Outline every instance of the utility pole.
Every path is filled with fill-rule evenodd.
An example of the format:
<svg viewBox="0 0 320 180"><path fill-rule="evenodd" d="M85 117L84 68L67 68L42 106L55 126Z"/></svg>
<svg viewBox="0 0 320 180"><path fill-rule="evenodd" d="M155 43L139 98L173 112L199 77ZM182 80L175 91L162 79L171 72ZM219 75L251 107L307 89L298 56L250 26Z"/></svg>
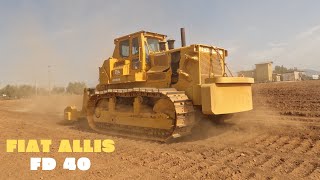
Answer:
<svg viewBox="0 0 320 180"><path fill-rule="evenodd" d="M48 95L52 94L51 93L51 68L50 70L51 66L49 64L48 66Z"/></svg>

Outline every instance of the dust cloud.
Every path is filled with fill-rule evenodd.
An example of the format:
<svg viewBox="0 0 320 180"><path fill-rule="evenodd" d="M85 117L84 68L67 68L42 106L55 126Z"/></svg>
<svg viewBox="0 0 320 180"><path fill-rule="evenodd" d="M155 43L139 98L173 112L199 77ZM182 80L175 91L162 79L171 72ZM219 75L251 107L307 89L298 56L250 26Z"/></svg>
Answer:
<svg viewBox="0 0 320 180"><path fill-rule="evenodd" d="M269 97L259 94L258 90L254 88L253 99L253 110L239 113L235 113L230 115L208 117L202 117L198 125L194 129L192 134L184 139L186 141L196 141L210 138L214 139L214 142L219 144L228 143L233 144L253 137L265 133L270 134L278 129L284 128L278 125L286 123L282 118L277 110L272 107L268 106L266 102Z"/></svg>
<svg viewBox="0 0 320 180"><path fill-rule="evenodd" d="M80 95L53 95L49 96L38 96L27 99L18 100L20 101L19 106L15 108L15 111L39 114L55 115L59 115L62 116L63 114L64 108L67 106L74 105L80 110L82 106L82 96Z"/></svg>

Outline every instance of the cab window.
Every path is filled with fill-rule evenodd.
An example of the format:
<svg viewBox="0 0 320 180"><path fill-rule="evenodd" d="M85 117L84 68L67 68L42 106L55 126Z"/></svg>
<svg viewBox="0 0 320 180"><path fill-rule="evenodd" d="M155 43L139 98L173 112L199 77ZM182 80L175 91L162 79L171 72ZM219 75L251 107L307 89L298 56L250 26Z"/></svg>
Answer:
<svg viewBox="0 0 320 180"><path fill-rule="evenodd" d="M154 38L147 38L147 42L149 46L151 51L154 52L158 52L159 50L159 40Z"/></svg>
<svg viewBox="0 0 320 180"><path fill-rule="evenodd" d="M132 55L135 55L139 53L139 42L137 37L136 37L132 39Z"/></svg>
<svg viewBox="0 0 320 180"><path fill-rule="evenodd" d="M120 44L120 53L121 57L129 57L129 48L130 50L129 46L130 48L129 44L129 40L123 40L125 41L121 41Z"/></svg>
<svg viewBox="0 0 320 180"><path fill-rule="evenodd" d="M150 64L149 50L147 45L146 42L144 47L145 49L145 54L146 62L149 66Z"/></svg>

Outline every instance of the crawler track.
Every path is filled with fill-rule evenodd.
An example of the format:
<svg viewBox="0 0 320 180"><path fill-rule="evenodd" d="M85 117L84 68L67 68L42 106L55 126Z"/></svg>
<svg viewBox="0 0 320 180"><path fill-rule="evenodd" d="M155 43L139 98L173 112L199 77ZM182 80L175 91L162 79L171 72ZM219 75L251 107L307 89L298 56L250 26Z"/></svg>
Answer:
<svg viewBox="0 0 320 180"><path fill-rule="evenodd" d="M143 88L134 88L132 89L112 89L104 91L95 92L95 94L91 95L88 104L88 111L87 116L88 122L91 128L98 132L103 133L115 135L125 136L135 138L151 140L160 141L167 141L174 138L185 136L191 133L191 130L195 123L194 111L192 102L188 98L183 91L178 91L174 89L170 88L165 89ZM175 117L172 121L172 127L169 129L149 128L136 126L124 125L119 124L115 123L107 123L95 122L94 117L94 112L98 102L103 99L114 98L120 98L118 97L129 98L137 98L135 97L149 98L168 99L174 105L174 109ZM155 112L149 114L150 118L155 118ZM133 113L129 116L135 117L135 114Z"/></svg>

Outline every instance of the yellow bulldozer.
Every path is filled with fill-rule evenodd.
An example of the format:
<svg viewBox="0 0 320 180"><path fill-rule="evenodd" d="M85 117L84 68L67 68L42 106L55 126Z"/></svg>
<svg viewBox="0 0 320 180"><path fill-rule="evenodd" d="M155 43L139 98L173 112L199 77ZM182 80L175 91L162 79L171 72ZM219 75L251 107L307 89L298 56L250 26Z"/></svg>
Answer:
<svg viewBox="0 0 320 180"><path fill-rule="evenodd" d="M227 50L215 46L199 44L186 45L184 28L181 28L181 41L182 47L174 48L174 40L170 39L166 40L166 35L145 31L141 31L114 39L115 48L112 57L105 60L99 70L99 83L95 89L84 89L82 110L78 111L74 106L67 107L64 112L64 120L75 120L85 117L90 127L98 132L144 139L162 141L185 136L191 133L193 127L199 122L199 116L218 116L251 110L253 108L251 84L255 81L251 78L239 77L233 77L225 61L228 54Z"/></svg>

